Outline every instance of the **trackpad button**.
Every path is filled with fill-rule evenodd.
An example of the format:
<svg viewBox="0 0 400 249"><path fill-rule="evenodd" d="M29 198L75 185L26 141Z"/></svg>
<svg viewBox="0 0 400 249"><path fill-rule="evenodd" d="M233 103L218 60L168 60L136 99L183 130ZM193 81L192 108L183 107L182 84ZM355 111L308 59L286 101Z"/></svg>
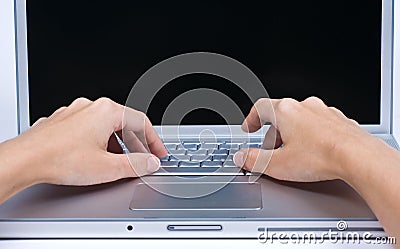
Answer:
<svg viewBox="0 0 400 249"><path fill-rule="evenodd" d="M221 189L208 195L192 198L180 198L167 195L162 193L167 193L172 188L184 188L188 190L201 187L200 183L189 183L185 184L179 183L157 183L156 190L145 184L141 183L137 185L130 206L130 210L258 210L262 208L262 197L260 183L234 182L228 184ZM212 184L221 184L219 183L207 183L208 187ZM156 184L153 182L152 186Z"/></svg>

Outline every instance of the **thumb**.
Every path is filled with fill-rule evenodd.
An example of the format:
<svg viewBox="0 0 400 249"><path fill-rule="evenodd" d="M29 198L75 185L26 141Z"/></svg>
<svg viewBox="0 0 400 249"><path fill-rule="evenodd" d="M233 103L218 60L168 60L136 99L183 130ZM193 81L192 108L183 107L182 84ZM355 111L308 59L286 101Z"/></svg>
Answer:
<svg viewBox="0 0 400 249"><path fill-rule="evenodd" d="M243 149L235 153L233 160L238 167L242 167L244 169L248 171L260 173L267 174L267 170L273 153L275 153L274 150L267 150L261 149L252 148L248 149Z"/></svg>
<svg viewBox="0 0 400 249"><path fill-rule="evenodd" d="M159 169L160 165L160 160L155 156L149 153L131 153L127 154L113 154L115 161L119 162L123 169L122 170L125 177L137 177L153 173Z"/></svg>

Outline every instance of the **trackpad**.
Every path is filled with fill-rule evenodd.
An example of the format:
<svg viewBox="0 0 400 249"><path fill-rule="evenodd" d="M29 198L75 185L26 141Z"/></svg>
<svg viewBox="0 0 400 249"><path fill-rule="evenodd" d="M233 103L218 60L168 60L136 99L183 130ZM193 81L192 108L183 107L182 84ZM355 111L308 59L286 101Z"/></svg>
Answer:
<svg viewBox="0 0 400 249"><path fill-rule="evenodd" d="M171 189L176 188L196 191L195 190L203 185L196 183L179 184L175 183L152 183L153 188L145 184L141 183L137 185L130 206L130 210L258 210L262 208L262 197L260 183L232 182L217 191L210 194L199 197L191 198L182 198L169 195L162 193L168 193ZM219 184L217 183L207 183L207 187L212 188L212 184Z"/></svg>

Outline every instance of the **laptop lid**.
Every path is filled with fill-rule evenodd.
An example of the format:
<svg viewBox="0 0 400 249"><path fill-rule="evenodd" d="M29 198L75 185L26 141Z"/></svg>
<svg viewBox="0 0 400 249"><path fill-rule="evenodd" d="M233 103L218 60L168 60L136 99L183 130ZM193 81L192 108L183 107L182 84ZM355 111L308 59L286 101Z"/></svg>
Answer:
<svg viewBox="0 0 400 249"><path fill-rule="evenodd" d="M203 1L198 3L174 2L119 2L97 1L93 3L83 3L79 1L34 1L16 0L19 127L21 132L27 129L37 118L49 115L60 106L67 105L77 97L83 96L93 99L104 95L124 104L131 88L139 77L152 66L169 57L188 52L212 52L226 55L246 65L258 76L271 98L292 97L300 100L313 95L320 97L329 105L335 106L344 111L347 116L356 120L370 133L390 133L392 86L392 1L338 1L333 4L323 2L305 1L299 2L294 0L289 2L263 1L254 4L234 3L227 1ZM170 82L157 93L146 113L154 124L158 125L167 104L188 90L202 87L222 92L231 98L240 108L245 116L252 104L242 91L229 81L211 75L194 74L184 76ZM220 114L206 109L197 109L173 123L183 125L220 125L225 123Z"/></svg>

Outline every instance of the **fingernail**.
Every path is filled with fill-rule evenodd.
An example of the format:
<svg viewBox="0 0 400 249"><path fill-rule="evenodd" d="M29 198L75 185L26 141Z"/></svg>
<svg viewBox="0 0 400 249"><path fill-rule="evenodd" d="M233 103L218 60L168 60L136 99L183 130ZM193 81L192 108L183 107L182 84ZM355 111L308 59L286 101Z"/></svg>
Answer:
<svg viewBox="0 0 400 249"><path fill-rule="evenodd" d="M237 166L242 167L244 164L244 159L245 153L241 151L239 151L235 153L233 159L234 162Z"/></svg>
<svg viewBox="0 0 400 249"><path fill-rule="evenodd" d="M248 122L244 121L241 126L241 129L244 131L248 131L248 128L247 123Z"/></svg>
<svg viewBox="0 0 400 249"><path fill-rule="evenodd" d="M147 160L147 171L150 173L154 172L158 170L160 166L160 160L157 158L153 156L150 156Z"/></svg>

